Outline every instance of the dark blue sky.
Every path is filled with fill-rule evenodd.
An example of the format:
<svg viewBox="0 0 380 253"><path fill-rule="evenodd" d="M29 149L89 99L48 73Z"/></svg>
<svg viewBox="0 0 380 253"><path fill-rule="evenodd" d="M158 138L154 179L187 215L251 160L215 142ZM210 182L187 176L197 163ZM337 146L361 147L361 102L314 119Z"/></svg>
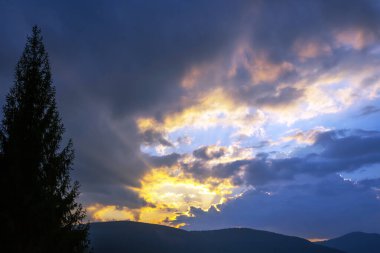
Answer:
<svg viewBox="0 0 380 253"><path fill-rule="evenodd" d="M86 206L90 220L130 219L182 227L186 229L209 229L227 227L249 227L311 238L327 238L353 231L380 232L380 5L378 1L361 0L205 1L20 1L0 0L0 103L4 105L4 99L13 82L14 68L33 25L40 26L50 58L58 105L66 127L66 138L73 138L76 151L74 178L80 181L82 194L80 199Z"/></svg>

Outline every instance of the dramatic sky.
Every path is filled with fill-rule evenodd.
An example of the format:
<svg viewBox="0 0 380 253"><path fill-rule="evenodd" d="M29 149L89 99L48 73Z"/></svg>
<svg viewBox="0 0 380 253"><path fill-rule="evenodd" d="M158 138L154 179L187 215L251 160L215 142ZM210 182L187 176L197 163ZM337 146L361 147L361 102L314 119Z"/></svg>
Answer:
<svg viewBox="0 0 380 253"><path fill-rule="evenodd" d="M0 102L2 106L13 81L14 68L34 24L40 25L50 60L58 105L66 128L65 139L72 138L76 149L76 159L72 177L81 183L81 201L86 207L90 221L123 220L127 219L169 225L191 230L215 229L229 227L248 227L310 238L328 238L353 231L380 232L380 1L361 0L312 0L224 1L220 0L108 1L50 1L32 1L0 0Z"/></svg>

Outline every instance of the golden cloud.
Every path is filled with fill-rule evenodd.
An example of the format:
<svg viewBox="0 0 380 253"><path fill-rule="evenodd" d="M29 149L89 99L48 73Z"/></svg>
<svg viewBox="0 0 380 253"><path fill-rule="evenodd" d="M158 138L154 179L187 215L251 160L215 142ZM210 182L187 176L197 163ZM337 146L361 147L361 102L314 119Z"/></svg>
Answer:
<svg viewBox="0 0 380 253"><path fill-rule="evenodd" d="M170 221L175 220L178 215L187 215L190 207L196 207L206 211L212 206L223 203L238 194L238 189L227 179L209 178L201 182L184 173L180 168L154 168L141 179L142 187L134 189L140 196L151 205L137 209L130 209L126 207L120 207L113 205L105 205L97 204L91 205L86 208L89 215L93 221L126 220L131 220L159 224L173 225ZM186 224L178 224L177 228Z"/></svg>
<svg viewBox="0 0 380 253"><path fill-rule="evenodd" d="M204 130L215 126L232 127L236 128L238 133L250 136L254 134L259 126L263 124L266 120L264 114L260 111L251 110L248 106L241 104L237 104L222 88L218 88L200 96L193 105L190 106L181 111L165 115L163 121L159 122L152 118L138 118L136 122L139 130L142 132L152 128L158 131L170 133L185 128L191 128Z"/></svg>

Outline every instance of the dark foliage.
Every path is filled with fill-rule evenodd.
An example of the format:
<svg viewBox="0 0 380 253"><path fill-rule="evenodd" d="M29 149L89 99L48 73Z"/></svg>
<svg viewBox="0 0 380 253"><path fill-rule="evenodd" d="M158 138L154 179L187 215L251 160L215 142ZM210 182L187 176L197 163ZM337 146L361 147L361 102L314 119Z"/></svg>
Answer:
<svg viewBox="0 0 380 253"><path fill-rule="evenodd" d="M88 225L82 223L85 213L81 205L75 201L79 194L78 187L78 182L71 183L70 172L74 156L73 146L71 140L65 147L61 147L64 128L57 109L55 98L55 90L52 83L48 57L43 45L41 33L39 28L33 27L32 36L28 37L25 49L16 67L15 76L15 82L8 95L3 110L4 117L0 127L0 165L1 172L0 191L2 205L0 211L0 218L2 222L2 230L6 232L6 237L2 236L2 248L7 252L85 252L88 247L87 235L88 231Z"/></svg>

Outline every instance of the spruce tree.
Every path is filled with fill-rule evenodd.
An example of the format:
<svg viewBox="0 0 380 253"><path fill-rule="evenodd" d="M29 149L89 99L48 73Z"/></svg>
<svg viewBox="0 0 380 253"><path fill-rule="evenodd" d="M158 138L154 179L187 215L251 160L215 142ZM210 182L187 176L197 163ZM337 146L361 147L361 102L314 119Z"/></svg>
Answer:
<svg viewBox="0 0 380 253"><path fill-rule="evenodd" d="M3 228L7 235L3 237L4 241L1 246L7 252L85 252L88 247L88 225L81 223L85 217L84 209L77 201L78 193L78 182L72 182L70 176L74 155L71 139L65 147L61 146L64 131L64 127L58 112L55 97L55 88L53 87L47 53L44 47L40 29L35 26L32 31L32 35L28 37L24 51L16 67L14 84L6 98L6 103L3 108L3 119L0 126L0 167L1 173L0 190L2 205L0 212L0 218Z"/></svg>

